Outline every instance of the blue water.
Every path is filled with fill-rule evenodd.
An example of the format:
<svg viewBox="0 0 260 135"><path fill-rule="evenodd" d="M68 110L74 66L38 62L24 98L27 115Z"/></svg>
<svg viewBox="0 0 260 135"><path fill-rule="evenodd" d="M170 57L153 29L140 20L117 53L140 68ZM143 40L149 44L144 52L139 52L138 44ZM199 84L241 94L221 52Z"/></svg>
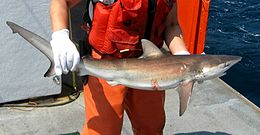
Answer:
<svg viewBox="0 0 260 135"><path fill-rule="evenodd" d="M228 71L226 76L222 77L222 79L243 95L259 107L260 105L260 0L212 0L210 7L208 27L205 48L205 52L209 54L223 54L238 55L243 57L242 61L238 64Z"/></svg>

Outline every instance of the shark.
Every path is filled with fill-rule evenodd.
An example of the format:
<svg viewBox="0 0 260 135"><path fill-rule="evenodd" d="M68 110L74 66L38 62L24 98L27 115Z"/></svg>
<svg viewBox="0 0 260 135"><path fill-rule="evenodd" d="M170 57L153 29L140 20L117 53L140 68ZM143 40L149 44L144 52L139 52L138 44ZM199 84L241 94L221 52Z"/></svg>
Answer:
<svg viewBox="0 0 260 135"><path fill-rule="evenodd" d="M143 50L143 54L138 58L131 58L115 59L111 60L105 59L98 60L87 56L82 57L78 69L78 75L81 76L89 75L105 79L111 85L123 85L130 88L151 91L160 91L178 88L180 106L179 104L179 115L182 116L187 108L192 92L193 87L195 82L201 82L219 77L225 75L227 70L240 61L243 57L231 55L177 55L177 56L164 53L150 41L146 39L141 40ZM54 60L51 45L48 41L36 34L12 22L7 21L7 25L12 29L13 33L18 33L34 47L43 53L50 61L50 67L44 75L46 77L50 77L55 76L54 64Z"/></svg>

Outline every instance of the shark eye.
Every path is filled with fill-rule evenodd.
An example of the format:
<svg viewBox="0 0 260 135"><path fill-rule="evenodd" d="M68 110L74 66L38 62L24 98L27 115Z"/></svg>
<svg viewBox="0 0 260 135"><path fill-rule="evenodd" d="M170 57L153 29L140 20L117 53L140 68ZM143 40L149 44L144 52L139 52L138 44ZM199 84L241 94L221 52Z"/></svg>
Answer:
<svg viewBox="0 0 260 135"><path fill-rule="evenodd" d="M223 66L228 67L230 66L230 63L224 63L226 64Z"/></svg>

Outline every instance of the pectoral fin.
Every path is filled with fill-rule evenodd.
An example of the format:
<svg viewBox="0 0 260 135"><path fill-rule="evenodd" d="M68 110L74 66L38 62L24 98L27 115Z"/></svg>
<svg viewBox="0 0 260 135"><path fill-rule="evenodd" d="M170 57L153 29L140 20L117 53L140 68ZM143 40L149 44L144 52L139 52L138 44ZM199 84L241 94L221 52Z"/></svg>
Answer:
<svg viewBox="0 0 260 135"><path fill-rule="evenodd" d="M179 87L179 103L180 101L179 115L182 116L186 109L188 105L192 92L194 82L192 80L191 82L185 83Z"/></svg>

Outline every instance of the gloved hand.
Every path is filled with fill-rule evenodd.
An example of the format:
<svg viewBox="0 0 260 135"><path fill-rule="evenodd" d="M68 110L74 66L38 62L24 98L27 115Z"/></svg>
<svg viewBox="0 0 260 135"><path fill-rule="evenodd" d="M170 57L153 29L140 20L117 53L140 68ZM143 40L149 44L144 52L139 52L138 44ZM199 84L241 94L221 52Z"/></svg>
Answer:
<svg viewBox="0 0 260 135"><path fill-rule="evenodd" d="M177 51L179 52L175 52L174 55L189 55L191 54L187 51Z"/></svg>
<svg viewBox="0 0 260 135"><path fill-rule="evenodd" d="M61 75L62 73L66 74L70 71L75 71L77 68L78 63L79 65L80 60L80 56L78 51L76 47L69 37L69 30L65 29L64 29L57 31L53 32L52 36L52 40L50 42L54 56L55 69L56 75Z"/></svg>

